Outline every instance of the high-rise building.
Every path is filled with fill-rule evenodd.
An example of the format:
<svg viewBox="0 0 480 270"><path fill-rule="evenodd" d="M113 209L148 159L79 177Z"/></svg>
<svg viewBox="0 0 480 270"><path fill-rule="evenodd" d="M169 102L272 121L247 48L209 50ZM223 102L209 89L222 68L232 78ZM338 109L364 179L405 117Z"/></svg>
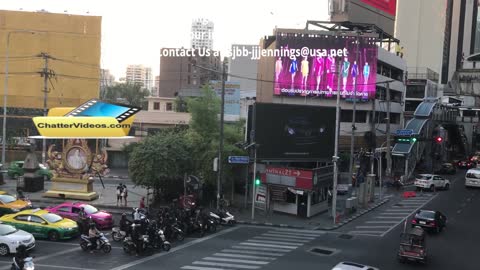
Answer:
<svg viewBox="0 0 480 270"><path fill-rule="evenodd" d="M219 52L211 53L210 56L202 56L202 50L196 49L194 56L182 56L172 55L169 51L174 51L179 49L171 48L161 48L159 84L158 92L160 97L173 97L177 95L190 96L198 96L201 92L200 90L203 85L209 84L210 80L216 80L220 79L221 67L220 55Z"/></svg>
<svg viewBox="0 0 480 270"><path fill-rule="evenodd" d="M151 91L153 87L153 82L152 71L150 67L146 67L142 65L129 65L127 66L126 75L126 82L129 83L135 83L142 84L143 87Z"/></svg>
<svg viewBox="0 0 480 270"><path fill-rule="evenodd" d="M201 18L199 19L195 19L192 21L191 32L191 48L206 48L212 51L213 47L213 37L214 23L206 19Z"/></svg>
<svg viewBox="0 0 480 270"><path fill-rule="evenodd" d="M480 48L480 44L476 44L476 34L480 29L477 28L478 14L478 1L468 0L461 0L457 1L451 0L424 0L420 1L412 0L398 0L397 9L397 16L395 28L395 37L401 40L401 44L404 48L404 54L410 69L415 68L424 69L428 68L436 73L440 74L440 83L445 84L451 80L455 71L461 68L465 57L474 53L476 48Z"/></svg>
<svg viewBox="0 0 480 270"><path fill-rule="evenodd" d="M102 88L106 87L111 86L114 84L115 80L115 78L113 74L111 74L109 69L101 69L101 79L100 83L101 87Z"/></svg>

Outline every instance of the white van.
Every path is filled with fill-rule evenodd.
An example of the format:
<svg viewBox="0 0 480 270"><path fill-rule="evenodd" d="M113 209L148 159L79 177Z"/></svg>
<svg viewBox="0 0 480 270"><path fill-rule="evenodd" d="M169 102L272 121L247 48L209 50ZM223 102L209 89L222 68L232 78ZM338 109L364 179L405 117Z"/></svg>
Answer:
<svg viewBox="0 0 480 270"><path fill-rule="evenodd" d="M476 168L472 169L469 169L466 174L465 177L465 186L468 187L480 187L480 168Z"/></svg>

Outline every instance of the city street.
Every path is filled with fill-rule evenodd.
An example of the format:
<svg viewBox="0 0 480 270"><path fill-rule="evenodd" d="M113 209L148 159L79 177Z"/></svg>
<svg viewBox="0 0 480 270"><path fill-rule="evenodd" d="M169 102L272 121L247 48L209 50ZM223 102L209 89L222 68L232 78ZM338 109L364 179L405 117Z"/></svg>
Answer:
<svg viewBox="0 0 480 270"><path fill-rule="evenodd" d="M477 207L480 203L480 190L466 189L463 184L464 171L460 171L457 175L450 177L453 186L447 191L440 191L435 194L426 193L421 197L403 199L384 206L352 222L336 231L316 231L247 226L225 227L214 234L208 234L202 238L188 237L183 244L174 243L172 250L168 252L161 252L148 256L129 256L124 253L119 243L112 242L113 248L111 254L96 253L92 254L81 251L77 239L56 243L38 240L34 253L36 266L40 269L111 269L115 270L130 269L175 269L198 270L237 269L330 269L339 261L351 261L370 265L389 270L404 269L460 269L470 270L479 269L474 261L478 249L477 244L480 240L477 225L480 220ZM429 233L427 241L429 261L426 266L399 263L396 258L400 234L403 229L403 220L418 208L439 210L448 217L448 227L438 235ZM9 269L11 257L0 258L0 269ZM315 248L320 249L320 253L311 251Z"/></svg>

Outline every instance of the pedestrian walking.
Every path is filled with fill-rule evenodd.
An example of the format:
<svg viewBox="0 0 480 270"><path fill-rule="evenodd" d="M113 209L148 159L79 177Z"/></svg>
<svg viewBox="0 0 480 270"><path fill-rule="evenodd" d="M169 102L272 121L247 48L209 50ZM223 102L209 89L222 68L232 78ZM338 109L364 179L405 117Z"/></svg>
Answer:
<svg viewBox="0 0 480 270"><path fill-rule="evenodd" d="M117 206L119 205L119 201L121 206L122 202L123 184L121 183L117 186L116 190L117 198Z"/></svg>
<svg viewBox="0 0 480 270"><path fill-rule="evenodd" d="M128 194L127 186L125 185L123 185L122 190L122 197L124 201L124 205L126 208L127 204L127 200Z"/></svg>

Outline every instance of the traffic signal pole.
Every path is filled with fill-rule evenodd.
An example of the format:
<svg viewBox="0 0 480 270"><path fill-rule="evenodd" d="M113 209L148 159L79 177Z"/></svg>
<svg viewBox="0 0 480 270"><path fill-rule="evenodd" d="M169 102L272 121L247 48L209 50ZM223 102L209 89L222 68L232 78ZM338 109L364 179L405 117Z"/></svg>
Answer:
<svg viewBox="0 0 480 270"><path fill-rule="evenodd" d="M252 193L252 206L251 215L251 219L254 220L255 210L255 201L256 191L256 187L255 183L257 175L256 161L257 157L257 147L255 144L254 153L254 166L253 170L254 170L253 174Z"/></svg>

